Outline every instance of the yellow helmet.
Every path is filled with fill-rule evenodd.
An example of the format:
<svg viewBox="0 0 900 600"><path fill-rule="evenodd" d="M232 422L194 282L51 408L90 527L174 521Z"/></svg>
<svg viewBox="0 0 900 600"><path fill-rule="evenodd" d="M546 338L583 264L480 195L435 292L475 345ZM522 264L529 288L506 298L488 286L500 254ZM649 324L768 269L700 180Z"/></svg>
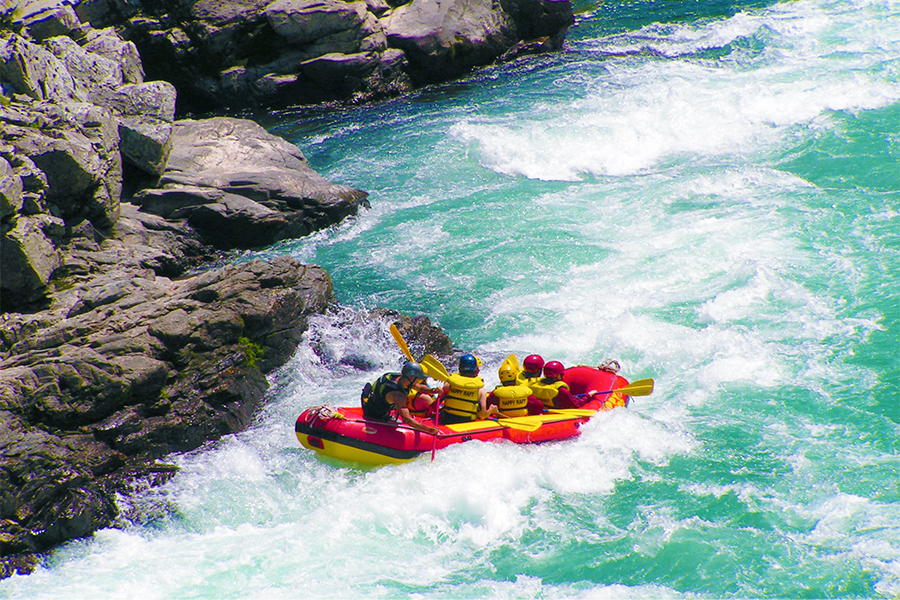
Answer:
<svg viewBox="0 0 900 600"><path fill-rule="evenodd" d="M504 362L500 367L498 372L499 378L502 383L515 380L517 375L517 370L513 368L513 366L507 362Z"/></svg>

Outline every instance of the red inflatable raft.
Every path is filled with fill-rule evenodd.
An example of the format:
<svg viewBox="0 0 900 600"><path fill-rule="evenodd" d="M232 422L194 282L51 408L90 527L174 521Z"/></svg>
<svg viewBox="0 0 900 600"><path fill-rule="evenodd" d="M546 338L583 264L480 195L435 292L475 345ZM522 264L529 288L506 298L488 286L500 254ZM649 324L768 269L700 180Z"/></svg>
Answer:
<svg viewBox="0 0 900 600"><path fill-rule="evenodd" d="M421 432L401 423L377 421L364 418L361 407L332 408L327 406L312 407L303 412L296 421L295 430L301 445L322 456L370 465L398 464L411 461L424 453L431 453L433 448L442 449L452 444L476 440L486 441L505 440L515 443L537 443L570 438L578 435L580 426L598 411L629 405L629 396L614 390L628 386L627 380L613 373L586 366L577 366L566 370L564 377L573 395L588 395L592 398L587 404L577 409L550 409L543 414L496 420L487 420L439 426L440 433L437 437ZM422 419L422 423L433 424L430 419Z"/></svg>

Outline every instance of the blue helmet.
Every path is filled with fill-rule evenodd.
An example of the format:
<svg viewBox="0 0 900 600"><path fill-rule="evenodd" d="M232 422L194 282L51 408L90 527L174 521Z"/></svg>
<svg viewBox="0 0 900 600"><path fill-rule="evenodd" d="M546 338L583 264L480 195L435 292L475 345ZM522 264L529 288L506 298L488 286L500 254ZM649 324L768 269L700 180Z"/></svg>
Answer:
<svg viewBox="0 0 900 600"><path fill-rule="evenodd" d="M463 354L459 360L459 372L463 375L474 375L478 368L478 360L473 354Z"/></svg>

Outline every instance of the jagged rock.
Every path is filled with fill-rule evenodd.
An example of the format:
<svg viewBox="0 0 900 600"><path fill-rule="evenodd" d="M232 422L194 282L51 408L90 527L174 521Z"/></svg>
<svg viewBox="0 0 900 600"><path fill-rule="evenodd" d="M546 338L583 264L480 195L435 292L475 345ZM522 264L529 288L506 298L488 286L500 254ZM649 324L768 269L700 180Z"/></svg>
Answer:
<svg viewBox="0 0 900 600"><path fill-rule="evenodd" d="M216 188L174 184L168 184L165 188L147 189L143 190L135 195L134 202L141 207L141 211L153 214L167 219L184 217L191 214L193 208L205 204L222 203L226 193Z"/></svg>
<svg viewBox="0 0 900 600"><path fill-rule="evenodd" d="M562 48L567 31L574 23L574 17L571 3L567 0L500 0L500 4L511 18L515 25L519 39L524 42L528 42L548 38L548 42L542 43L540 48L531 48L535 51L542 51L558 50Z"/></svg>
<svg viewBox="0 0 900 600"><path fill-rule="evenodd" d="M21 181L21 206L18 210L24 215L31 215L49 212L43 200L48 185L46 175L40 171L30 158L15 153L15 149L11 146L0 146L0 154L13 169L13 178L10 183L15 189L15 176ZM0 108L0 121L4 120L4 111Z"/></svg>
<svg viewBox="0 0 900 600"><path fill-rule="evenodd" d="M143 83L122 85L113 90L97 90L92 96L92 102L109 109L121 116L119 123L119 133L121 141L119 148L123 159L142 170L152 175L160 175L164 170L171 147L172 124L175 115L176 93L174 86L167 82L155 81Z"/></svg>
<svg viewBox="0 0 900 600"><path fill-rule="evenodd" d="M47 40L46 47L58 58L64 63L68 71L73 77L76 95L80 100L88 100L90 95L106 88L111 90L120 87L124 82L124 77L121 65L117 62L98 54L89 51L76 43L70 37L58 36Z"/></svg>
<svg viewBox="0 0 900 600"><path fill-rule="evenodd" d="M550 43L530 46L531 51L560 48L568 27L575 21L569 1L541 0L414 0L410 2L319 0L245 0L236 3L213 0L145 0L138 15L127 0L96 0L87 4L103 10L84 9L81 14L98 25L118 24L139 48L153 77L171 81L179 90L182 110L311 104L334 101L364 101L412 90L411 75L418 84L447 80L460 75L475 66L490 64L520 42L545 37ZM123 22L110 16L135 14Z"/></svg>
<svg viewBox="0 0 900 600"><path fill-rule="evenodd" d="M309 167L308 162L299 149L283 139L268 133L255 122L222 117L199 121L191 120L177 121L173 136L173 149L161 184L174 183L217 188L261 201L268 200L296 201L302 203L313 201L325 204L354 203L365 197L365 193L346 186L330 183Z"/></svg>
<svg viewBox="0 0 900 600"><path fill-rule="evenodd" d="M265 17L277 36L287 44L297 46L312 43L324 39L335 45L331 47L330 52L352 51L354 47L350 45L355 41L358 45L359 40L374 32L363 30L363 25L367 23L368 8L365 2L345 2L341 0L277 0L265 7Z"/></svg>
<svg viewBox="0 0 900 600"><path fill-rule="evenodd" d="M135 15L140 11L141 0L81 0L76 8L76 13L82 22L90 23L97 27L105 27L122 22Z"/></svg>
<svg viewBox="0 0 900 600"><path fill-rule="evenodd" d="M90 29L80 42L87 52L101 56L110 60L120 66L125 83L139 84L144 82L144 71L140 56L134 43L124 40L116 34L114 29L109 28L101 30ZM86 2L82 1L78 8L84 7Z"/></svg>
<svg viewBox="0 0 900 600"><path fill-rule="evenodd" d="M64 101L73 99L75 95L75 83L64 64L49 51L15 34L0 35L0 84L7 84L17 93L26 95L38 100L49 100Z"/></svg>
<svg viewBox="0 0 900 600"><path fill-rule="evenodd" d="M134 117L122 119L119 123L120 151L123 159L143 171L152 175L160 175L164 170L171 147L172 124L158 119Z"/></svg>
<svg viewBox="0 0 900 600"><path fill-rule="evenodd" d="M0 271L3 275L2 282L2 292L3 298L0 302L0 309L6 310L6 306L27 305L43 302L45 295L45 289L52 273L60 265L60 256L55 246L44 233L43 223L35 217L22 216L14 220L13 225L0 236Z"/></svg>
<svg viewBox="0 0 900 600"><path fill-rule="evenodd" d="M452 341L443 330L431 323L430 319L424 316L411 317L390 309L377 308L370 311L373 317L380 320L388 320L394 323L409 346L412 353L416 358L429 354L443 358L449 358L454 352Z"/></svg>
<svg viewBox="0 0 900 600"><path fill-rule="evenodd" d="M321 312L334 300L330 278L321 268L305 266L290 258L228 266L178 281L158 277L140 267L140 252L118 239L109 239L95 252L84 255L86 277L79 277L65 297L75 297L75 303L56 297L49 310L35 315L7 314L0 321L0 549L5 554L42 551L60 542L110 525L116 514L115 493L143 464L171 452L193 449L208 440L244 428L259 405L268 385L263 373L283 364L297 348L309 315Z"/></svg>
<svg viewBox="0 0 900 600"><path fill-rule="evenodd" d="M0 157L0 222L7 216L20 211L23 206L23 200L22 196L23 188L22 178L15 172L12 166L5 158Z"/></svg>
<svg viewBox="0 0 900 600"><path fill-rule="evenodd" d="M114 117L91 104L70 102L65 104L45 103L31 107L31 114L40 127L6 124L2 133L4 140L14 148L17 154L28 157L46 177L47 185L45 196L56 214L68 220L87 218L100 228L108 228L116 219L122 183L121 157L118 149L119 137ZM0 122L4 115L0 111Z"/></svg>
<svg viewBox="0 0 900 600"><path fill-rule="evenodd" d="M48 1L26 2L20 2L16 22L20 25L27 28L31 37L38 42L57 36L67 36L80 31L81 23L70 3L50 0Z"/></svg>
<svg viewBox="0 0 900 600"><path fill-rule="evenodd" d="M170 123L174 121L176 104L176 90L170 83L162 81L154 81L137 84L128 84L119 86L97 99L96 104L108 108L125 117L139 117L150 118Z"/></svg>

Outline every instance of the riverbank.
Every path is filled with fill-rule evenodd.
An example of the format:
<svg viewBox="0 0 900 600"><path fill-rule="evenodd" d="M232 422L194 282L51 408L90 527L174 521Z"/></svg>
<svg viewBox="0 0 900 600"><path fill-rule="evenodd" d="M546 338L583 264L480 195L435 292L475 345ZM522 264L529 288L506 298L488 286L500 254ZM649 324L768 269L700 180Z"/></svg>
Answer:
<svg viewBox="0 0 900 600"><path fill-rule="evenodd" d="M282 239L297 238L340 222L367 205L367 192L329 182L310 169L301 151L250 121L226 117L176 120L179 92L171 82L146 77L148 69L136 45L111 28L97 29L75 11L98 3L22 3L33 11L4 12L4 29L0 35L0 124L0 220L2 224L0 299L0 576L30 572L42 551L116 523L116 498L136 478L165 479L173 470L158 459L244 429L263 400L268 384L265 376L291 358L312 315L326 312L335 302L331 278L323 269L288 258L230 264L236 250L264 247ZM426 321L392 313L405 335L437 354L449 352L449 339ZM464 52L447 75L458 74L517 45L514 35L473 61ZM443 12L429 19L455 18Z"/></svg>

